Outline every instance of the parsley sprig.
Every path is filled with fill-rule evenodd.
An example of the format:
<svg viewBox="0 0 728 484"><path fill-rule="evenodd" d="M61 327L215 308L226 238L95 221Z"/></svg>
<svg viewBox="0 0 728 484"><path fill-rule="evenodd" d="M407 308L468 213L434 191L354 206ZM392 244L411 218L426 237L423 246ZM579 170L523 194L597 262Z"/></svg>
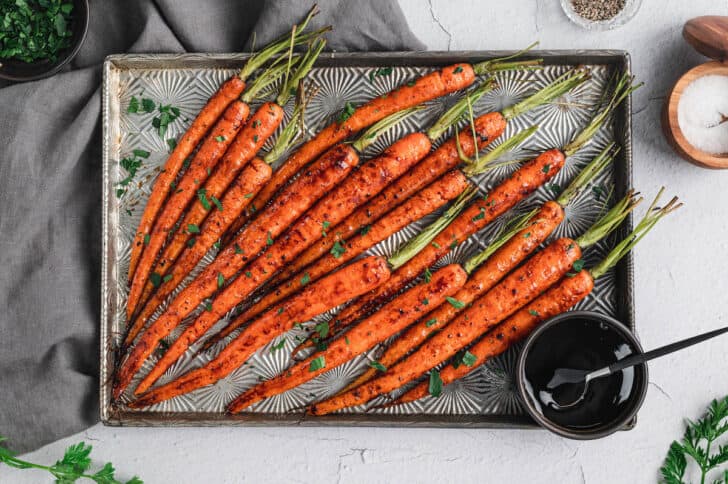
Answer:
<svg viewBox="0 0 728 484"><path fill-rule="evenodd" d="M701 484L705 483L709 473L728 461L728 444L720 445L715 448L714 444L720 437L728 432L728 396L720 400L713 400L710 405L706 414L700 419L694 422L689 420L682 441L673 441L663 465L660 470L664 482L668 484L683 484L688 463L688 456L694 460L701 472ZM724 468L717 480L709 482L722 483L728 483L728 468Z"/></svg>
<svg viewBox="0 0 728 484"><path fill-rule="evenodd" d="M29 462L16 457L12 451L0 445L0 462L18 469L38 469L48 471L60 483L66 484L73 483L83 478L91 480L99 484L122 484L115 477L115 469L111 463L106 463L103 467L93 474L88 473L91 467L91 461L90 454L93 446L81 442L67 448L62 459L51 466L47 466ZM142 480L135 476L125 484L143 484ZM6 441L4 437L0 435L0 442Z"/></svg>

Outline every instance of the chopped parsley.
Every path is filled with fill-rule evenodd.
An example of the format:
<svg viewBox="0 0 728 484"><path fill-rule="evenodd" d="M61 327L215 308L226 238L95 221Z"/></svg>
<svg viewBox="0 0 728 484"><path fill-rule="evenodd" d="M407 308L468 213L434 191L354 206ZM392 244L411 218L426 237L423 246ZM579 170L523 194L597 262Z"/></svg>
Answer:
<svg viewBox="0 0 728 484"><path fill-rule="evenodd" d="M158 110L160 114L152 119L152 125L157 131L159 136L164 139L169 125L173 122L180 116L180 112L179 108L168 105L163 105L160 103ZM144 99L143 104L146 112L152 112L154 108L154 102L150 100ZM146 101L150 101L151 110L146 108L150 107L146 103Z"/></svg>
<svg viewBox="0 0 728 484"><path fill-rule="evenodd" d="M212 310L212 303L209 301L205 303L205 310L209 312L213 311Z"/></svg>
<svg viewBox="0 0 728 484"><path fill-rule="evenodd" d="M484 207L480 207L480 211L477 216L472 217L472 221L475 222L478 220L481 220L485 218L485 209Z"/></svg>
<svg viewBox="0 0 728 484"><path fill-rule="evenodd" d="M220 200L214 196L209 196L210 200L214 203L218 210L218 211L222 212L223 210L223 206Z"/></svg>
<svg viewBox="0 0 728 484"><path fill-rule="evenodd" d="M468 351L461 351L456 354L453 360L453 367L457 369L460 365L464 365L469 367L473 367L477 360L477 357Z"/></svg>
<svg viewBox="0 0 728 484"><path fill-rule="evenodd" d="M354 113L356 109L351 102L347 101L342 111L337 118L337 123L341 124L348 120Z"/></svg>
<svg viewBox="0 0 728 484"><path fill-rule="evenodd" d="M187 232L191 234L199 234L200 232L198 225L194 224L188 224L187 228Z"/></svg>
<svg viewBox="0 0 728 484"><path fill-rule="evenodd" d="M317 323L314 328L314 330L318 335L319 338L325 338L328 336L330 329L329 323L325 321L323 322Z"/></svg>
<svg viewBox="0 0 728 484"><path fill-rule="evenodd" d="M234 245L234 250L235 254L243 254L244 252L242 248L236 243Z"/></svg>
<svg viewBox="0 0 728 484"><path fill-rule="evenodd" d="M454 298L449 296L445 298L448 303L449 303L456 309L461 309L465 307L466 305L467 304Z"/></svg>
<svg viewBox="0 0 728 484"><path fill-rule="evenodd" d="M369 363L369 364L372 368L376 369L382 372L386 372L387 370L387 368L379 362L375 360L374 360Z"/></svg>
<svg viewBox="0 0 728 484"><path fill-rule="evenodd" d="M249 194L245 194L244 197L245 199L249 199L253 197L253 193L247 193Z"/></svg>
<svg viewBox="0 0 728 484"><path fill-rule="evenodd" d="M57 60L59 51L70 47L73 33L70 28L74 6L72 1L52 0L31 1L23 0L6 0L0 3L0 11L2 11L2 20L0 24L0 59L15 59L28 63L43 59L52 62Z"/></svg>
<svg viewBox="0 0 728 484"><path fill-rule="evenodd" d="M222 273L218 273L217 280L217 286L218 288L222 288L224 284L225 280L223 275Z"/></svg>
<svg viewBox="0 0 728 484"><path fill-rule="evenodd" d="M284 308L283 307L279 307L281 308L278 308L277 313L279 315L283 313L284 312Z"/></svg>
<svg viewBox="0 0 728 484"><path fill-rule="evenodd" d="M346 345L350 345L350 341L348 337L349 336L345 336L344 340L345 340Z"/></svg>
<svg viewBox="0 0 728 484"><path fill-rule="evenodd" d="M251 271L247 271L244 273L246 277L251 278L252 278L252 273Z"/></svg>
<svg viewBox="0 0 728 484"><path fill-rule="evenodd" d="M346 251L345 247L339 242L341 241L336 241L330 252L333 256L333 257L337 259L341 257Z"/></svg>
<svg viewBox="0 0 728 484"><path fill-rule="evenodd" d="M443 383L440 376L439 372L435 370L430 371L428 390L431 396L435 397L439 397L442 392Z"/></svg>
<svg viewBox="0 0 728 484"><path fill-rule="evenodd" d="M145 150L139 149L134 149L133 152L134 156L147 159L150 155L150 152Z"/></svg>
<svg viewBox="0 0 728 484"><path fill-rule="evenodd" d="M365 226L361 228L359 232L361 236L363 236L367 234L370 230L371 229L371 225L365 225Z"/></svg>
<svg viewBox="0 0 728 484"><path fill-rule="evenodd" d="M424 279L426 283L429 283L431 281L432 275L432 274L429 268L426 268L424 271Z"/></svg>
<svg viewBox="0 0 728 484"><path fill-rule="evenodd" d="M425 322L425 326L428 327L430 327L438 323L437 319L435 318L433 318Z"/></svg>
<svg viewBox="0 0 728 484"><path fill-rule="evenodd" d="M326 238L327 234L326 230L330 227L331 223L330 222L325 220L325 221L322 222L322 236Z"/></svg>
<svg viewBox="0 0 728 484"><path fill-rule="evenodd" d="M273 240L272 235L270 231L267 232L266 240L266 244L267 246L271 246L272 245L274 241Z"/></svg>
<svg viewBox="0 0 728 484"><path fill-rule="evenodd" d="M149 279L152 284L155 288L160 286L162 281L162 276L158 273L154 272L150 275Z"/></svg>
<svg viewBox="0 0 728 484"><path fill-rule="evenodd" d="M539 316L539 312L533 309L529 309L528 312L531 315L535 317L537 317Z"/></svg>
<svg viewBox="0 0 728 484"><path fill-rule="evenodd" d="M523 234L523 238L530 238L531 236L531 232L526 232L528 233Z"/></svg>
<svg viewBox="0 0 728 484"><path fill-rule="evenodd" d="M190 238L187 242L187 246L190 247L194 246L196 242L196 238Z"/></svg>
<svg viewBox="0 0 728 484"><path fill-rule="evenodd" d="M441 247L438 243L433 241L431 244L431 245L437 249L441 248Z"/></svg>
<svg viewBox="0 0 728 484"><path fill-rule="evenodd" d="M384 76L388 76L393 72L393 68L391 67L383 67L371 72L370 71L369 78L370 82L373 82L376 77Z"/></svg>
<svg viewBox="0 0 728 484"><path fill-rule="evenodd" d="M206 190L207 189L203 188L197 191L197 195L200 202L204 209L209 211L211 207L206 195Z"/></svg>
<svg viewBox="0 0 728 484"><path fill-rule="evenodd" d="M287 340L286 338L281 338L281 340L277 343L272 346L270 350L272 354L272 352L282 349L285 345Z"/></svg>
<svg viewBox="0 0 728 484"><path fill-rule="evenodd" d="M559 185L551 183L550 183L546 185L546 188L554 194L557 195L561 193L561 188Z"/></svg>
<svg viewBox="0 0 728 484"><path fill-rule="evenodd" d="M310 282L310 276L308 272L305 272L303 277L300 280L300 282L302 286L305 285Z"/></svg>
<svg viewBox="0 0 728 484"><path fill-rule="evenodd" d="M169 151L170 153L174 151L177 145L177 142L175 138L170 138L166 141L169 148Z"/></svg>
<svg viewBox="0 0 728 484"><path fill-rule="evenodd" d="M150 113L154 111L156 106L155 102L151 99L147 98L143 98L145 99L142 99L142 109L144 113Z"/></svg>
<svg viewBox="0 0 728 484"><path fill-rule="evenodd" d="M312 360L309 367L309 371L312 372L325 368L325 360L324 356L318 356Z"/></svg>
<svg viewBox="0 0 728 484"><path fill-rule="evenodd" d="M172 274L168 274L163 277L163 282L169 282L173 277L173 275Z"/></svg>
<svg viewBox="0 0 728 484"><path fill-rule="evenodd" d="M143 243L145 246L149 245L150 241L150 234L145 234L143 239Z"/></svg>
<svg viewBox="0 0 728 484"><path fill-rule="evenodd" d="M548 174L550 170L551 166L550 164L546 164L542 169L542 172L546 174Z"/></svg>
<svg viewBox="0 0 728 484"><path fill-rule="evenodd" d="M429 305L429 299L427 298L423 298L422 300L422 304L425 305Z"/></svg>
<svg viewBox="0 0 728 484"><path fill-rule="evenodd" d="M457 66L453 71L453 73L457 73L455 74L462 72L463 70L462 66Z"/></svg>
<svg viewBox="0 0 728 484"><path fill-rule="evenodd" d="M259 138L258 135L254 135L253 137L253 141L256 143L257 143Z"/></svg>

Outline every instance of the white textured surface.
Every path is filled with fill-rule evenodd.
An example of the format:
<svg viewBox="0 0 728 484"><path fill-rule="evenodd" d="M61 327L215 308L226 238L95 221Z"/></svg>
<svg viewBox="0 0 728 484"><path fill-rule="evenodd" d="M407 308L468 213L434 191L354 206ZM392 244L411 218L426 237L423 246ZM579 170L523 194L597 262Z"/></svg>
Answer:
<svg viewBox="0 0 728 484"><path fill-rule="evenodd" d="M427 429L313 428L126 429L95 427L28 455L34 460L53 463L68 444L82 439L94 445L96 461L113 461L121 479L136 473L148 483L253 482L546 482L575 483L656 482L657 471L671 440L681 435L683 417L697 417L711 398L728 394L728 339L721 339L654 363L650 369L652 383L636 429L598 441L579 443L558 438L542 431L434 430ZM728 323L725 306L728 289L728 209L728 172L707 171L683 162L669 150L660 132L659 117L664 95L682 72L704 60L684 43L680 34L683 23L694 16L710 14L728 15L728 0L646 0L639 14L623 28L610 32L587 32L569 23L555 0L459 0L401 0L412 30L433 50L482 49L516 49L538 38L542 48L611 48L631 51L634 73L647 84L634 96L635 187L651 196L662 183L683 198L687 206L666 221L636 249L637 322L641 339L648 348ZM1 469L1 482L45 482L38 472Z"/></svg>

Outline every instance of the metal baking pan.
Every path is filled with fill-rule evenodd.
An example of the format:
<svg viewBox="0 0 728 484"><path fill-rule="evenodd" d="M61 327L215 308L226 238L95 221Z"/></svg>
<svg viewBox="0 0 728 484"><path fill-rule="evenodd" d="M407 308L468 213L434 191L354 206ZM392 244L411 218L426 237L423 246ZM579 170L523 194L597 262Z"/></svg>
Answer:
<svg viewBox="0 0 728 484"><path fill-rule="evenodd" d="M244 366L216 384L140 411L111 403L111 380L114 370L114 351L123 335L130 243L154 177L167 155L167 146L150 125L153 115L127 114L126 107L132 95L142 95L179 107L183 114L169 129L167 137L178 137L219 84L240 68L249 54L199 54L165 55L110 55L104 65L103 96L103 232L100 391L101 420L108 425L140 426L219 425L329 425L463 427L535 427L518 400L512 377L517 348L513 348L461 380L446 387L438 399L430 397L407 405L382 409L357 409L324 417L306 416L301 409L312 398L332 394L351 380L367 363L366 355L332 370L305 385L256 405L252 411L234 416L224 415L223 406L248 387L281 371L290 363L289 351L261 350ZM510 121L506 136L536 123L540 130L511 157L519 159L548 148L561 146L586 123L614 73L630 73L630 60L626 51L583 51L540 51L532 54L545 59L545 68L537 71L515 71L498 73L498 87L474 105L476 114L503 107L537 89L575 65L587 65L593 73L590 80L565 97ZM436 67L462 61L477 62L507 54L495 51L458 52L324 53L308 77L320 89L307 108L306 125L311 132L338 114L346 102L362 103ZM631 106L629 97L591 144L571 158L553 181L563 188L604 145L613 140L622 148L613 167L597 181L607 190L614 189L614 199L621 198L632 184ZM598 280L593 293L576 308L597 310L615 317L634 329L633 264L629 255L610 273ZM392 130L364 153L363 159L372 156L406 133L426 127L460 96L460 92L426 103L427 108ZM557 236L578 236L606 207L598 193L586 192L567 209L566 219L557 232ZM137 147L152 152L137 175L134 186L120 199L115 194L116 184L125 176L118 161ZM486 245L505 220L499 220L462 244L439 263L461 262ZM437 213L412 224L368 252L387 255L433 220ZM585 251L587 266L601 259L632 226L629 218L615 235ZM474 179L484 192L516 168L507 164ZM515 215L555 197L549 187L542 188L510 212ZM182 358L162 379L166 381L209 359L212 355ZM392 74L371 79L369 73L385 65L394 67ZM209 254L201 264L209 263L214 254ZM326 313L316 320L332 317Z"/></svg>

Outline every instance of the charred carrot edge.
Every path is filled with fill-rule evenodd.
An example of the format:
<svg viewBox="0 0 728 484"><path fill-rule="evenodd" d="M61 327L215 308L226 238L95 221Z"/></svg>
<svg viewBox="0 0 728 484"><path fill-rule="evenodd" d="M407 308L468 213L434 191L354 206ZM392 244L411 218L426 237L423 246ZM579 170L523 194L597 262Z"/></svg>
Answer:
<svg viewBox="0 0 728 484"><path fill-rule="evenodd" d="M157 309L164 301L194 268L204 256L217 242L224 231L243 211L250 202L252 198L270 178L272 174L272 168L260 158L254 158L242 171L227 191L221 201L222 211L214 210L200 228L200 234L193 239L189 239L184 251L174 265L165 272L160 286L138 315L129 329L125 338L123 349L129 347L141 330Z"/></svg>
<svg viewBox="0 0 728 484"><path fill-rule="evenodd" d="M360 260L312 284L299 294L287 301L278 308L268 312L249 326L239 335L213 360L203 367L190 371L176 380L150 391L131 404L132 407L139 408L163 401L213 383L229 374L241 365L259 348L292 328L297 321L306 321L343 303L352 297L375 286L390 275L385 259L378 257L369 257Z"/></svg>
<svg viewBox="0 0 728 484"><path fill-rule="evenodd" d="M467 276L463 269L458 265L453 264L445 267L435 273L429 283L415 286L388 304L380 311L350 330L344 338L340 338L330 344L328 348L289 368L281 375L254 387L237 398L228 407L228 412L236 413L263 399L283 392L310 380L324 372L336 367L371 349L415 320L431 308L445 303L447 297L453 295L465 283Z"/></svg>
<svg viewBox="0 0 728 484"><path fill-rule="evenodd" d="M188 315L220 287L218 283L221 274L225 281L231 278L265 247L271 244L289 224L300 216L324 194L339 183L358 162L358 157L352 148L345 145L338 145L327 152L301 176L295 182L288 186L275 202L266 208L261 215L240 234L233 245L225 249L183 290L175 298L164 313L143 333L130 354L118 371L114 394L116 398L130 382L134 374L140 369L143 362L154 350L160 339L166 336Z"/></svg>
<svg viewBox="0 0 728 484"><path fill-rule="evenodd" d="M341 249L319 260L267 294L262 299L238 316L235 322L210 339L203 349L209 348L213 344L230 334L233 329L251 319L302 288L300 281L307 274L311 282L324 276L411 223L436 210L455 198L468 186L468 180L458 171L452 171L439 179L393 211L386 217L373 224L365 233L358 234L350 240L341 245Z"/></svg>
<svg viewBox="0 0 728 484"><path fill-rule="evenodd" d="M413 380L452 356L473 341L481 334L505 319L538 296L542 292L562 278L571 268L573 263L581 257L581 251L573 240L562 238L553 242L513 272L450 323L440 332L432 337L420 348L401 362L387 370L380 377L350 391L310 407L310 412L315 415L322 415L350 406L362 404L381 394L387 393Z"/></svg>
<svg viewBox="0 0 728 484"><path fill-rule="evenodd" d="M209 176L211 171L223 155L241 128L249 113L249 108L247 104L240 101L234 101L226 110L222 117L213 127L179 182L175 191L169 198L161 211L142 252L132 282L127 302L127 320L131 318L139 303L145 285L150 276L152 267L170 232L189 203L195 196L198 190Z"/></svg>
<svg viewBox="0 0 728 484"><path fill-rule="evenodd" d="M621 242L596 266L591 270L582 270L575 274L570 274L543 294L487 333L481 340L468 349L475 362L472 366L458 364L446 367L438 374L445 385L465 375L481 364L507 350L512 344L528 336L539 323L568 310L589 295L593 289L595 280L617 264L653 227L663 217L681 206L674 197L664 208L655 210L656 203L662 193L661 189L646 215L629 236ZM401 396L394 404L410 402L426 396L428 392L428 384L421 384Z"/></svg>
<svg viewBox="0 0 728 484"><path fill-rule="evenodd" d="M251 160L282 122L284 114L283 109L275 103L264 103L251 117L235 138L215 170L205 184L197 193L198 200L193 203L174 236L164 249L152 272L154 274L163 275L167 269L179 256L192 236L191 226L195 231L212 209L222 210L223 205L220 201L225 191L243 167ZM146 302L156 286L148 281L140 301Z"/></svg>
<svg viewBox="0 0 728 484"><path fill-rule="evenodd" d="M231 102L240 96L245 88L248 77L275 55L288 47L291 42L288 34L277 39L249 58L239 73L222 84L218 90L207 102L175 147L156 180L136 231L132 245L128 281L132 281L144 247L144 241L151 231L156 221L157 216L171 189L171 184L177 177L186 159L193 151ZM300 25L294 27L292 33L292 42L296 45L309 41L327 31L331 28L325 27L309 34L302 33L311 19L317 12L315 5Z"/></svg>
<svg viewBox="0 0 728 484"><path fill-rule="evenodd" d="M243 301L282 267L323 235L330 224L337 224L357 207L380 191L394 178L399 176L427 154L432 146L429 140L423 133L412 133L395 142L378 157L366 163L356 172L344 180L307 212L281 237L268 247L263 254L248 265L245 277L237 277L212 303L210 311L200 316L172 345L138 387L139 392L145 391L180 356L218 320L230 310ZM302 284L310 283L310 279L304 275ZM237 324L235 319L230 325Z"/></svg>
<svg viewBox="0 0 728 484"><path fill-rule="evenodd" d="M456 366L448 365L438 372L444 386L464 376L487 361L504 352L513 344L525 338L543 321L566 311L588 296L593 288L593 279L589 271L583 270L573 277L566 277L532 302L498 325L467 350L475 359L474 363L469 366L461 362ZM393 404L401 404L417 400L429 395L429 383L424 382L400 396Z"/></svg>

